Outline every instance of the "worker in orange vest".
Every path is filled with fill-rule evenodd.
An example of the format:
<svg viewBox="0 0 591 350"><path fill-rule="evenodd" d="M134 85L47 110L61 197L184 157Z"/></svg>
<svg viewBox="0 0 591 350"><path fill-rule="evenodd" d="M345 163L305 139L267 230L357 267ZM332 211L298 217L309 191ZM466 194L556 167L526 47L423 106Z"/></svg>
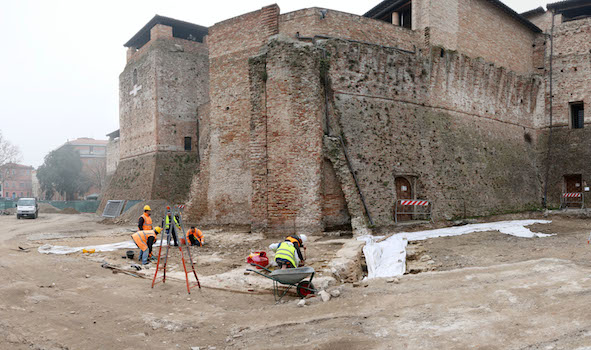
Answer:
<svg viewBox="0 0 591 350"><path fill-rule="evenodd" d="M205 242L204 241L204 234L193 226L191 226L190 230L186 231L187 242L194 246L196 245L199 246L203 246Z"/></svg>
<svg viewBox="0 0 591 350"><path fill-rule="evenodd" d="M148 258L152 251L152 247L157 238L155 237L163 230L158 226L151 230L141 230L135 233L131 236L133 240L137 246L141 251L139 255L139 259L141 260L143 265L148 264Z"/></svg>
<svg viewBox="0 0 591 350"><path fill-rule="evenodd" d="M144 214L141 215L138 222L138 227L140 231L145 230L152 230L153 228L152 223L152 219L150 215L151 211L151 209L149 205L145 205L147 206L144 206Z"/></svg>

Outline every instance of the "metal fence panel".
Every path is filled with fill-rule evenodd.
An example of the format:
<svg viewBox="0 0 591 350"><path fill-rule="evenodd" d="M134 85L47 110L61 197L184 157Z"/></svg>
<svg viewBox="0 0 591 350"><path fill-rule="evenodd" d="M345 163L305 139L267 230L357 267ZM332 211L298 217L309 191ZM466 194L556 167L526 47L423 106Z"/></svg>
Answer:
<svg viewBox="0 0 591 350"><path fill-rule="evenodd" d="M102 215L104 217L114 218L119 216L121 214L124 204L125 206L125 201L123 200L108 200Z"/></svg>
<svg viewBox="0 0 591 350"><path fill-rule="evenodd" d="M84 201L38 201L41 203L46 203L51 205L59 209L71 208L75 209L79 212L84 213L92 213L96 212L100 203L99 201L88 200Z"/></svg>

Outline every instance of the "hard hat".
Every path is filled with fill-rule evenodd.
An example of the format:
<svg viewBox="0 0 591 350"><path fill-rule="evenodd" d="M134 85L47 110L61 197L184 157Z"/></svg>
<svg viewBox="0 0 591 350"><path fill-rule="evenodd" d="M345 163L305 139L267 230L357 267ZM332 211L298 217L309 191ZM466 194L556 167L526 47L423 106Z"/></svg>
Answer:
<svg viewBox="0 0 591 350"><path fill-rule="evenodd" d="M151 209L149 205L147 205L143 207L144 211L151 211Z"/></svg>
<svg viewBox="0 0 591 350"><path fill-rule="evenodd" d="M159 234L162 230L162 228L158 226L157 225L154 229L155 232Z"/></svg>
<svg viewBox="0 0 591 350"><path fill-rule="evenodd" d="M305 234L301 234L300 236L302 243L305 243L307 240L307 236Z"/></svg>

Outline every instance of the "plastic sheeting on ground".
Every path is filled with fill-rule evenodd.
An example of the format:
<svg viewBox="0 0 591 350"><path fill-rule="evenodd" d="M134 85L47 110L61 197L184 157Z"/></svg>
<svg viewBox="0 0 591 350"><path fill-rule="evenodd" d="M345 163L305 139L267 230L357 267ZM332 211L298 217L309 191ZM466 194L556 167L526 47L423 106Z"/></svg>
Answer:
<svg viewBox="0 0 591 350"><path fill-rule="evenodd" d="M49 254L59 254L57 255L69 254L78 252L82 252L83 249L90 250L94 249L96 253L97 252L104 252L113 251L121 249L138 249L134 241L126 241L124 242L114 243L108 244L89 246L79 247L57 246L46 244L38 248L38 253ZM158 247L160 245L160 241L157 241L154 245L154 247ZM166 246L166 242L163 242L162 246Z"/></svg>
<svg viewBox="0 0 591 350"><path fill-rule="evenodd" d="M357 239L367 242L363 250L365 256L368 269L368 278L390 277L403 275L406 269L406 248L408 241L412 241L425 240L429 238L456 236L477 232L494 231L498 231L504 234L527 238L552 236L551 234L535 233L525 227L536 223L543 224L548 224L552 221L544 220L516 220L512 221L507 221L477 224L422 231L397 233L383 241L377 242L385 236L362 236Z"/></svg>

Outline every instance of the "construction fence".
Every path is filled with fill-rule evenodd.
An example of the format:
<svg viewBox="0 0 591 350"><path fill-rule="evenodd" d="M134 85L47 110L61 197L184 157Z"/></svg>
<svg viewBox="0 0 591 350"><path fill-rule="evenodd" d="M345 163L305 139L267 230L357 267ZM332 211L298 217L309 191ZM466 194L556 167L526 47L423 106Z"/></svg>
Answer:
<svg viewBox="0 0 591 350"><path fill-rule="evenodd" d="M97 211L100 201L92 200L82 200L80 201L37 201L40 203L46 203L51 205L61 210L67 208L72 208L82 213L93 213ZM18 201L14 200L5 200L0 202L0 210L14 208Z"/></svg>

